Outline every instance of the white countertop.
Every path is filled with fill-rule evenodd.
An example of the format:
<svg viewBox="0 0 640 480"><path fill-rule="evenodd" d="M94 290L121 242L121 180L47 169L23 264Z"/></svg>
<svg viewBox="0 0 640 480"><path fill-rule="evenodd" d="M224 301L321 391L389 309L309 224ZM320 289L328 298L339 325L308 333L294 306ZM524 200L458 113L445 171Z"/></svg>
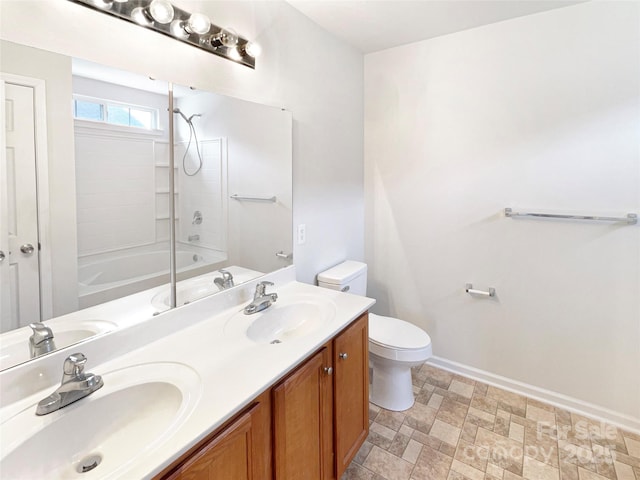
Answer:
<svg viewBox="0 0 640 480"><path fill-rule="evenodd" d="M258 344L245 337L237 322L250 322L252 318L241 313L246 301L238 305L238 300L254 289L256 282L250 282L229 291L165 313L143 324L102 336L78 346L88 359L86 370L103 376L106 385L96 393L108 394L110 372L127 367L158 362L171 362L185 365L194 371L199 379L199 387L193 389L195 405L183 424L165 441L150 451L137 454L133 463L113 477L99 467L81 475L81 479L114 478L150 478L157 474L206 436L240 411L261 393L267 389L361 314L373 306L374 300L296 282L294 268L289 268L258 279L275 281L276 285L267 291L277 293L282 305L292 298L314 298L335 306L335 316L308 335L274 344ZM65 353L39 365L25 364L23 372L16 372L21 366L0 374L0 388L11 391L12 402L4 405L0 412L0 421L4 422L16 413L36 404L57 386ZM27 395L15 393L24 391L15 385L37 375L54 376L58 379L36 392L26 391ZM9 439L2 439L2 456L14 448ZM77 403L85 402L84 408L90 408L91 395ZM131 445L132 452L145 446ZM64 408L57 413L64 416Z"/></svg>

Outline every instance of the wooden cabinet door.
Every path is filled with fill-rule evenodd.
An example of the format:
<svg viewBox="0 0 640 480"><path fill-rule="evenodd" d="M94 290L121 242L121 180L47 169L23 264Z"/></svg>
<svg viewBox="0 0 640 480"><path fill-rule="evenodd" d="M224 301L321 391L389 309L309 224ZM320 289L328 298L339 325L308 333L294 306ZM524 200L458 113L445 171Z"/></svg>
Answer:
<svg viewBox="0 0 640 480"><path fill-rule="evenodd" d="M168 476L163 478L169 480L264 480L271 477L271 466L269 460L271 453L271 441L269 427L270 405L257 403L219 434L193 454Z"/></svg>
<svg viewBox="0 0 640 480"><path fill-rule="evenodd" d="M336 338L334 343L335 389L335 439L337 478L339 478L346 469L367 437L369 429L369 406L368 323L368 315L364 314Z"/></svg>
<svg viewBox="0 0 640 480"><path fill-rule="evenodd" d="M273 389L273 403L274 467L276 480L326 480L334 478L333 457L333 413L332 409L333 393L331 370L331 355L330 348L324 348Z"/></svg>

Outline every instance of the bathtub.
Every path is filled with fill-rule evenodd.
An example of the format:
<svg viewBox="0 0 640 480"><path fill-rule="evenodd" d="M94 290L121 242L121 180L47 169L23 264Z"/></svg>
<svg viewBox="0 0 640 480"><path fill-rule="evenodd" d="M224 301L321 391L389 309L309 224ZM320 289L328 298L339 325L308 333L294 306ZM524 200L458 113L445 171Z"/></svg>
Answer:
<svg viewBox="0 0 640 480"><path fill-rule="evenodd" d="M80 258L78 272L79 304L80 308L84 308L108 301L161 285L169 282L169 250L162 250L129 249L125 251L115 252ZM197 273L203 270L211 270L217 264L226 260L226 253L194 247L187 249L183 246L176 254L176 268L178 273L192 272Z"/></svg>

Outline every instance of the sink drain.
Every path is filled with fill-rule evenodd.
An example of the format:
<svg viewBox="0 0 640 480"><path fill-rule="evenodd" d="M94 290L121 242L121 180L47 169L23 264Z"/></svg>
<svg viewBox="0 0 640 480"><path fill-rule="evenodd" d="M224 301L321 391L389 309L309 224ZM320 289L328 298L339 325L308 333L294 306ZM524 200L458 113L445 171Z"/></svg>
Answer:
<svg viewBox="0 0 640 480"><path fill-rule="evenodd" d="M102 457L98 454L90 455L83 459L77 464L76 469L78 473L85 473L91 471L97 467L102 461Z"/></svg>
<svg viewBox="0 0 640 480"><path fill-rule="evenodd" d="M271 341L270 344L277 344L282 343L281 340L277 339L275 339Z"/></svg>

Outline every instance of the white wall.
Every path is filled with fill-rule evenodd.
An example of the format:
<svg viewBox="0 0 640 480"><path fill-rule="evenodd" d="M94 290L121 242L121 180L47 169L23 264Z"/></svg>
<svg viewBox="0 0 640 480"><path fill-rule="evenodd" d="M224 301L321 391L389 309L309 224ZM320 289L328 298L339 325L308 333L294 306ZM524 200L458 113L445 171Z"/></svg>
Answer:
<svg viewBox="0 0 640 480"><path fill-rule="evenodd" d="M370 267L370 293L378 299L376 310L406 319L428 330L433 340L434 355L615 411L638 427L640 412L640 226L505 218L500 212L506 207L544 212L619 215L640 211L640 39L639 4L635 2L590 2L478 28L365 56L365 111L366 257ZM478 288L496 287L497 300L473 298L463 291L468 281Z"/></svg>
<svg viewBox="0 0 640 480"><path fill-rule="evenodd" d="M284 2L175 2L181 7L194 12L197 6L217 24L233 27L243 35L260 42L264 54L258 59L256 71L246 68L169 38L67 1L25 1L3 0L0 4L0 36L6 39L90 60L154 77L288 109L293 113L294 203L294 222L307 224L307 243L294 249L299 281L313 282L316 272L345 258L363 259L364 226L362 145L363 125L362 72L363 56L331 36Z"/></svg>

